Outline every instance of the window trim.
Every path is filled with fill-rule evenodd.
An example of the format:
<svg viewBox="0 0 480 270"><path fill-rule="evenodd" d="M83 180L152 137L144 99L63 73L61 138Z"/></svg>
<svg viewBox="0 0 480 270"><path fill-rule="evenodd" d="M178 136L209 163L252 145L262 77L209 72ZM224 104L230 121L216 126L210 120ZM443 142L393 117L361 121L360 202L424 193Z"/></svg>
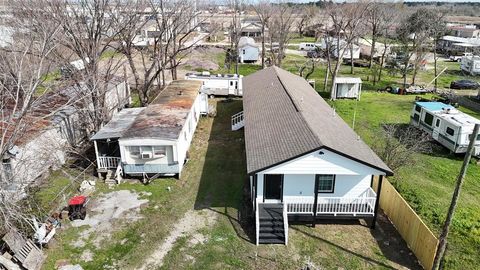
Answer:
<svg viewBox="0 0 480 270"><path fill-rule="evenodd" d="M448 135L453 137L454 135L455 137L455 130L452 128L447 126L445 130L445 133ZM448 133L448 131L449 129L453 131L453 134Z"/></svg>
<svg viewBox="0 0 480 270"><path fill-rule="evenodd" d="M315 174L315 181L316 185L315 186L315 190L317 194L323 193L326 194L333 194L335 191L336 175L334 174ZM329 191L320 191L319 188L320 180L320 176L327 176L329 175L333 176L332 179L332 189Z"/></svg>
<svg viewBox="0 0 480 270"><path fill-rule="evenodd" d="M428 125L431 126L433 126L434 115L430 113L426 112L425 113L425 114L423 118L423 122ZM431 121L429 124L427 121L427 116L430 117L431 117Z"/></svg>

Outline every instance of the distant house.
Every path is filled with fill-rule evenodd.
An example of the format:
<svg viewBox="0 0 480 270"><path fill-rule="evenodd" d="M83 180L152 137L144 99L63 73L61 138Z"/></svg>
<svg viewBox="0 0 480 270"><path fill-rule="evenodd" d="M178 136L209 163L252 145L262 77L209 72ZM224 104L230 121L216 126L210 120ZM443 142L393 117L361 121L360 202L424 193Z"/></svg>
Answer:
<svg viewBox="0 0 480 270"><path fill-rule="evenodd" d="M370 220L374 227L378 206L379 195L371 188L373 176L379 176L381 183L383 176L394 174L388 167L333 110L304 79L277 67L269 67L244 78L243 114L247 167L252 203L255 211L256 243L288 243L288 223L293 221L303 223L315 224L318 219L355 219L364 218Z"/></svg>
<svg viewBox="0 0 480 270"><path fill-rule="evenodd" d="M248 22L242 22L241 25L241 36L244 37L260 38L262 35L262 26L260 22L250 21L246 21Z"/></svg>
<svg viewBox="0 0 480 270"><path fill-rule="evenodd" d="M448 55L460 55L466 52L471 52L478 49L480 46L480 38L470 38L451 36L448 35L441 37L437 44L437 49L441 52Z"/></svg>
<svg viewBox="0 0 480 270"><path fill-rule="evenodd" d="M97 172L102 173L115 172L116 176L122 175L149 177L175 175L179 177L185 163L188 159L188 152L200 115L208 112L204 109L208 106L207 95L199 93L202 83L194 80L178 80L171 83L158 95L150 105L144 108L137 108L125 109L120 112L106 125L89 139L94 142L97 161Z"/></svg>
<svg viewBox="0 0 480 270"><path fill-rule="evenodd" d="M348 77L336 77L333 83L334 85L334 92L331 98L334 100L337 99L346 98L351 99L355 99L359 100L360 98L362 81L360 78Z"/></svg>
<svg viewBox="0 0 480 270"><path fill-rule="evenodd" d="M238 57L239 57L238 61L242 63L250 63L255 62L258 60L259 56L259 51L260 51L259 47L255 42L253 38L247 37L241 37L238 44Z"/></svg>
<svg viewBox="0 0 480 270"><path fill-rule="evenodd" d="M453 33L453 35L457 37L470 38L479 38L480 36L480 29L478 29L473 25L464 25L460 26L453 26L448 29Z"/></svg>

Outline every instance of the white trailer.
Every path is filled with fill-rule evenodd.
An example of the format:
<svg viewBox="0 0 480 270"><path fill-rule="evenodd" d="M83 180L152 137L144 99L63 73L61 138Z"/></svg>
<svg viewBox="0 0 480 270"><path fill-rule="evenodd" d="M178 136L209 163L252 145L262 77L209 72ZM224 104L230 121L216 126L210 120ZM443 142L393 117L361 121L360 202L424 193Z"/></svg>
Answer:
<svg viewBox="0 0 480 270"><path fill-rule="evenodd" d="M430 134L434 139L454 153L465 153L469 144L475 123L480 123L480 120L479 120L458 110L452 106L439 102L416 102L411 113L411 124ZM474 153L475 156L480 156L480 134L476 139Z"/></svg>
<svg viewBox="0 0 480 270"><path fill-rule="evenodd" d="M479 75L480 73L480 57L478 56L463 56L461 60L461 70L472 75Z"/></svg>
<svg viewBox="0 0 480 270"><path fill-rule="evenodd" d="M197 80L202 81L202 86L200 91L210 96L243 96L242 83L242 75L232 74L224 74L212 75L208 72L203 72L201 73L187 73L184 79L191 80Z"/></svg>

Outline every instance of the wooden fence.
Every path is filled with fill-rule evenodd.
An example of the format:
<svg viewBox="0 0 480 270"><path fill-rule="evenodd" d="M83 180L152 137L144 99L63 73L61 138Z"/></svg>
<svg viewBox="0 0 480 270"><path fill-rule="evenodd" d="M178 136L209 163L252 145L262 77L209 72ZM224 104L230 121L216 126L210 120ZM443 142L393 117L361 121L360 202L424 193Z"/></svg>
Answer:
<svg viewBox="0 0 480 270"><path fill-rule="evenodd" d="M389 218L414 254L425 269L431 269L432 267L438 243L438 239L436 237L422 220L386 178L383 178L379 206ZM375 178L373 184L374 190L378 190L378 178Z"/></svg>

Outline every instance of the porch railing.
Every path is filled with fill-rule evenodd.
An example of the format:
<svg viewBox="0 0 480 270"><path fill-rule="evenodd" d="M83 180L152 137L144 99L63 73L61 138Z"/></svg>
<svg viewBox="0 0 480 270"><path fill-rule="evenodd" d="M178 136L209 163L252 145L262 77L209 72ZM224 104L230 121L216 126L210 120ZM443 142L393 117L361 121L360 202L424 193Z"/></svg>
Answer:
<svg viewBox="0 0 480 270"><path fill-rule="evenodd" d="M339 214L346 214L355 216L358 215L374 215L374 209L376 198L375 192L371 188L367 188L359 197L322 197L320 194L317 199L317 205L316 214L330 214L335 216ZM289 196L283 198L287 209L288 214L314 214L314 196Z"/></svg>
<svg viewBox="0 0 480 270"><path fill-rule="evenodd" d="M97 163L98 167L98 169L117 169L119 163L121 159L118 157L98 157Z"/></svg>

